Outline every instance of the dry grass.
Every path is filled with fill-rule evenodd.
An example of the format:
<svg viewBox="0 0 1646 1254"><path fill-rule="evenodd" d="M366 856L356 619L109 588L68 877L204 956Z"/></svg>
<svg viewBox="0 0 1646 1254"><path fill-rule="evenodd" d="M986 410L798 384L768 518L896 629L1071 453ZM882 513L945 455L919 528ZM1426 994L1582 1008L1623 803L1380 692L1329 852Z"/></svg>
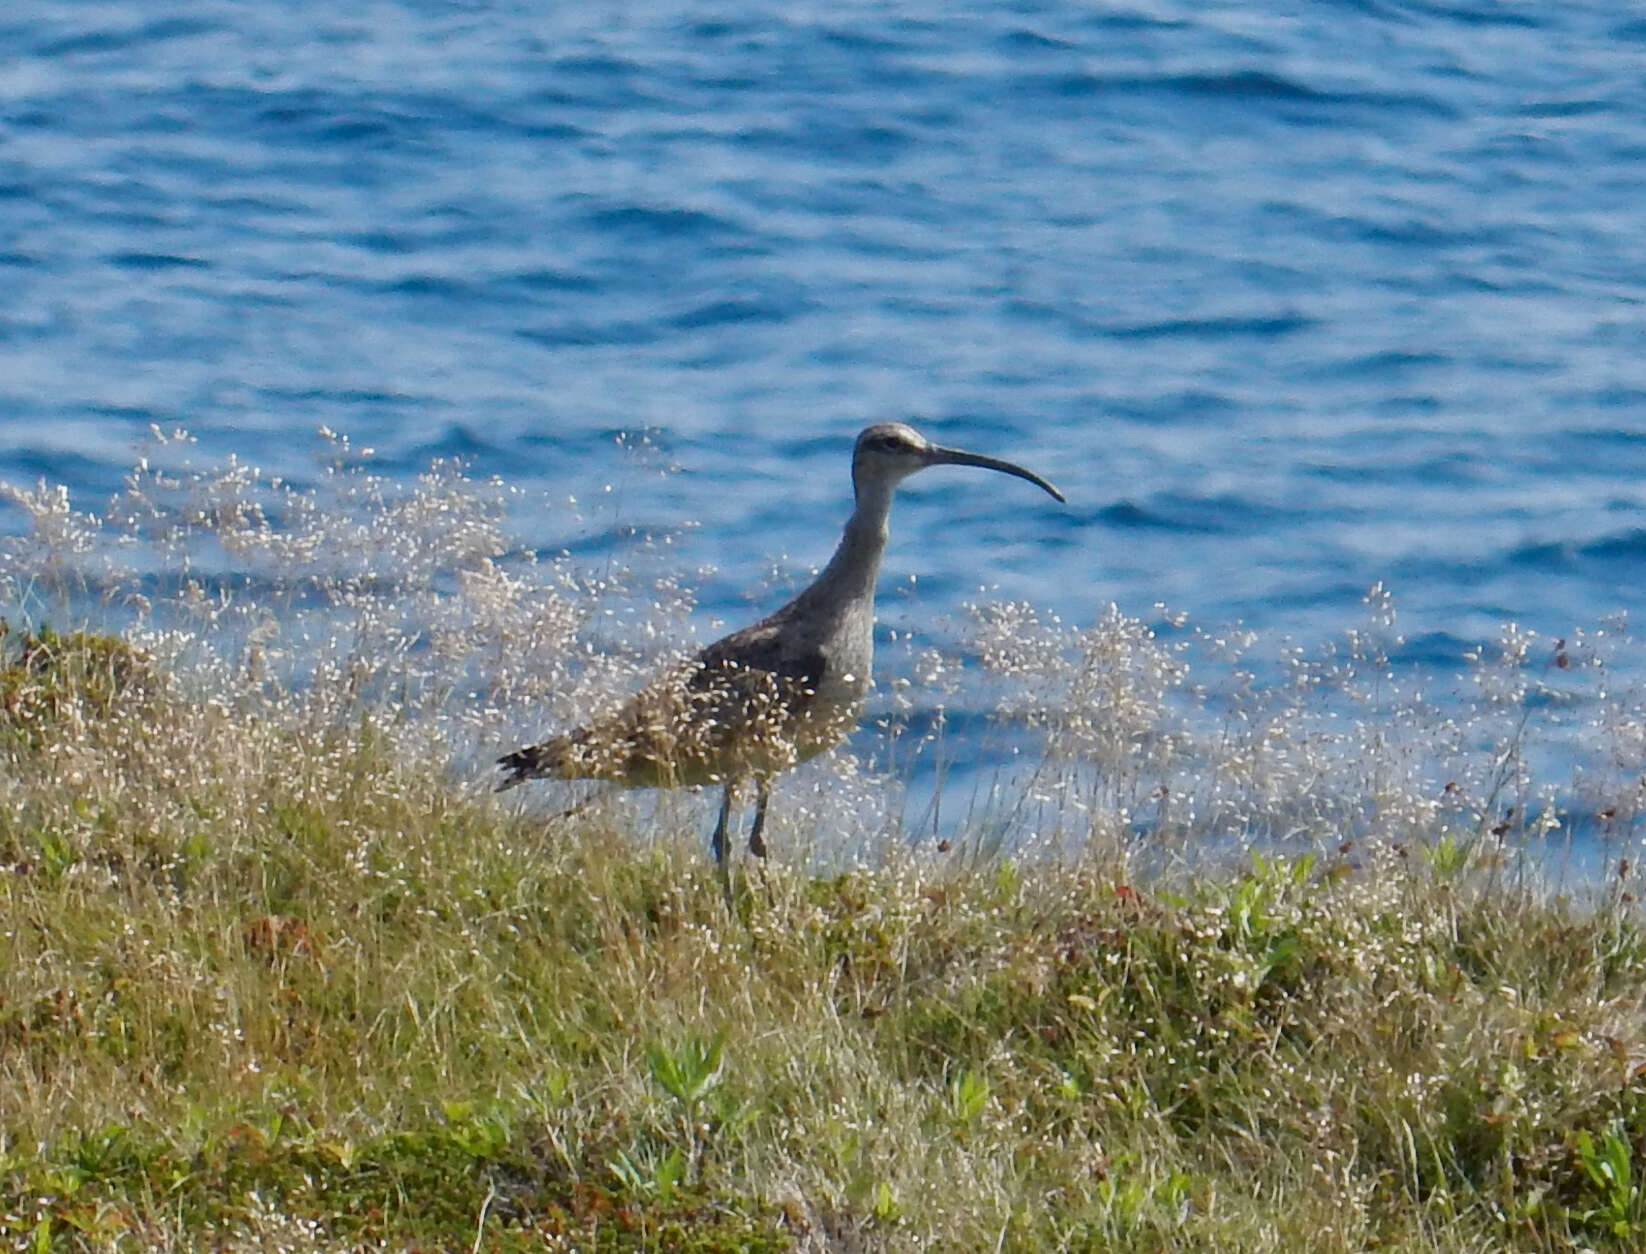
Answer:
<svg viewBox="0 0 1646 1254"><path fill-rule="evenodd" d="M601 801L565 821L499 804L471 762L488 746L596 706L652 664L647 639L680 639L678 588L612 629L601 609L655 583L627 570L599 581L507 557L503 485L472 485L450 470L400 489L340 462L313 493L296 493L237 467L144 469L121 501L94 517L51 490L15 494L37 526L5 559L14 624L69 602L122 623L119 637L13 629L0 648L0 1233L18 1249L1339 1250L1634 1249L1646 1241L1646 1198L1634 1159L1646 1139L1646 940L1630 902L1640 720L1624 696L1601 692L1583 708L1607 766L1557 796L1536 776L1532 734L1574 677L1601 675L1616 633L1548 645L1511 632L1475 665L1476 705L1442 714L1386 679L1393 618L1375 593L1367 632L1324 652L1250 664L1251 640L1151 630L1115 612L1072 630L1018 606L982 607L962 653L985 666L1004 728L1035 728L1043 747L1005 805L1035 839L999 850L997 813L985 807L951 850L904 843L886 819L886 783L845 757L788 788L783 857L745 877L736 919L727 917L690 800ZM1526 872L1525 848L1563 823L1562 796L1592 807L1612 839L1606 873L1575 903ZM917 657L927 692L954 692L955 654ZM922 702L900 686L886 716Z"/></svg>

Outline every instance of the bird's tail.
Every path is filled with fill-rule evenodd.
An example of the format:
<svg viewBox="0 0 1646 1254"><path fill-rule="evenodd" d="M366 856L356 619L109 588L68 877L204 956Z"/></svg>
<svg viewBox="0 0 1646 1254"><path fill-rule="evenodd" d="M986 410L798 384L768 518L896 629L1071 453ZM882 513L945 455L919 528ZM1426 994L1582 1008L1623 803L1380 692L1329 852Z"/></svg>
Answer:
<svg viewBox="0 0 1646 1254"><path fill-rule="evenodd" d="M497 786L495 791L504 791L531 779L564 775L571 743L570 737L562 736L523 748L498 758L496 763L507 773Z"/></svg>

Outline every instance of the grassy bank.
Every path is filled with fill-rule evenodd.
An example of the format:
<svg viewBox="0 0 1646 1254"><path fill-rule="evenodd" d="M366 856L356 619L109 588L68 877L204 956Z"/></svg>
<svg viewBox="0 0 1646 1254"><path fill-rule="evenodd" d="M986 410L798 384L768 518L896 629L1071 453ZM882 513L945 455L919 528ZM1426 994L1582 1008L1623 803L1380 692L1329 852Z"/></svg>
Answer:
<svg viewBox="0 0 1646 1254"><path fill-rule="evenodd" d="M748 878L737 921L728 918L689 814L674 831L623 831L598 804L566 821L506 810L378 716L342 709L324 694L209 699L108 640L11 635L0 685L0 1235L21 1249L1297 1250L1639 1249L1646 1244L1646 1195L1634 1159L1646 1138L1646 942L1619 880L1577 906L1532 891L1453 838L1355 841L1334 857L1261 857L1230 871L1141 873L1118 845L1066 859L956 861L956 853L890 853L870 868L819 876L783 859Z"/></svg>

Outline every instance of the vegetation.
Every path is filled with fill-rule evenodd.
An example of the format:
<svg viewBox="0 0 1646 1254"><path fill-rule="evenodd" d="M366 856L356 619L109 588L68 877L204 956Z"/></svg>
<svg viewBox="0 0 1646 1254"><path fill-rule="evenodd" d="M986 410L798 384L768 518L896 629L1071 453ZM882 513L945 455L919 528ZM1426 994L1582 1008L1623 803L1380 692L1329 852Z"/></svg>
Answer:
<svg viewBox="0 0 1646 1254"><path fill-rule="evenodd" d="M214 1245L230 1248L1270 1250L1636 1248L1646 1237L1646 1200L1633 1159L1646 1135L1646 937L1618 899L1582 910L1504 884L1476 859L1419 847L1371 849L1353 861L1256 856L1243 871L1137 881L1122 858L951 866L940 852L899 854L877 868L823 876L780 864L750 873L737 921L728 918L694 830L638 842L591 816L558 823L506 812L431 767L401 760L372 721L321 727L249 722L110 675L147 673L141 657L102 637L25 638L3 676L9 782L0 818L2 1231L20 1249Z"/></svg>
<svg viewBox="0 0 1646 1254"><path fill-rule="evenodd" d="M69 511L65 495L15 492L36 528L8 557L14 625L0 640L0 1239L17 1249L1296 1251L1628 1250L1646 1247L1646 938L1632 900L1633 766L1624 754L1596 811L1611 838L1603 870L1566 894L1527 871L1537 832L1566 821L1529 779L1527 668L1565 678L1579 644L1521 649L1481 681L1513 689L1468 727L1419 723L1336 679L1330 691L1363 713L1335 744L1292 697L1258 714L1236 667L1199 708L1219 711L1216 737L1193 739L1182 654L1115 614L1071 637L1019 607L984 607L969 648L1002 688L1001 707L1045 735L1033 814L1057 839L1002 847L985 812L964 839L910 842L861 799L886 786L845 756L821 764L824 791L880 827L831 857L837 815L790 781L769 866L750 867L729 918L690 796L596 798L569 816L494 798L472 757L552 685L585 701L609 651L579 655L584 606L610 589L505 574L477 494L433 478L398 500L371 481L345 480L347 542L379 583L313 573L332 512L281 501L282 530L237 472L202 481L154 479L101 521ZM163 598L148 562L137 617L115 635L18 626L65 589L111 608L130 603L132 583L100 566L94 531L118 514L186 569ZM257 592L202 576L205 527L245 571L285 563ZM1459 749L1437 780L1411 764L1419 726ZM416 545L394 566L419 509L436 519L446 558ZM506 632L541 652L537 672L509 671ZM296 660L299 624L343 624ZM1612 711L1613 750L1641 724Z"/></svg>

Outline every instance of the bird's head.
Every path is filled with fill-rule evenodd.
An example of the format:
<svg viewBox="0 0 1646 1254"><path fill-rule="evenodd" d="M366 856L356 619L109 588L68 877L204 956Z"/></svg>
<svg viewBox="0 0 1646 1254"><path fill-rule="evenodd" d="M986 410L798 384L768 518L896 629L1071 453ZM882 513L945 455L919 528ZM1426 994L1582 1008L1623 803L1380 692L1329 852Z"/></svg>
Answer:
<svg viewBox="0 0 1646 1254"><path fill-rule="evenodd" d="M869 489L887 493L909 475L931 466L945 464L977 466L1016 476L1035 484L1061 502L1066 498L1054 486L1041 477L1014 463L962 450L948 448L931 442L909 425L899 422L883 422L866 427L858 436L853 452L853 483L859 498Z"/></svg>

